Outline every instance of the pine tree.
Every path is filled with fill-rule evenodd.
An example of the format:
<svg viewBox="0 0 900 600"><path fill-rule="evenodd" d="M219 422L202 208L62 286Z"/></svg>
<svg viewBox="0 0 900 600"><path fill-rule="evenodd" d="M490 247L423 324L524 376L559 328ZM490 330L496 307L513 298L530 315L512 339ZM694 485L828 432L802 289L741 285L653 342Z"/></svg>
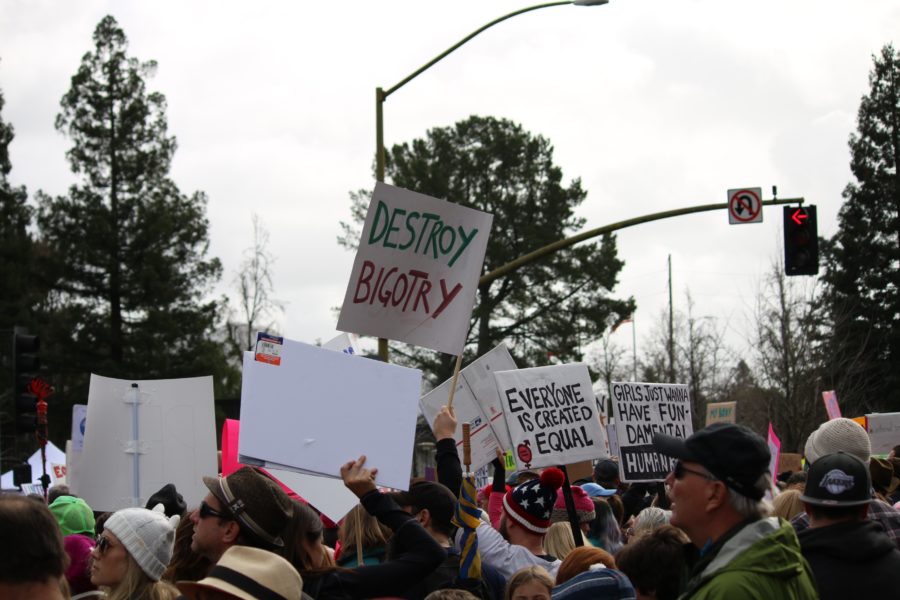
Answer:
<svg viewBox="0 0 900 600"><path fill-rule="evenodd" d="M0 115L0 328L7 329L17 325L29 325L31 321L30 312L34 298L36 284L31 272L32 241L28 229L33 216L31 207L27 203L27 194L24 186L13 187L8 178L12 167L9 155L9 146L15 136L12 125L5 123ZM3 108L5 101L0 91L0 113Z"/></svg>
<svg viewBox="0 0 900 600"><path fill-rule="evenodd" d="M67 155L73 172L80 176L67 195L55 198L41 196L38 222L41 236L51 254L44 269L54 290L45 308L47 315L44 340L53 373L64 380L69 395L84 401L85 375L90 372L129 378L166 378L220 373L225 364L221 345L211 339L221 308L220 303L204 298L221 275L219 259L207 258L208 224L205 214L207 198L201 191L185 196L168 175L176 144L175 138L168 135L164 95L146 90L146 80L157 67L153 61L142 63L127 54L127 39L113 17L106 16L93 34L94 48L85 55L67 93L63 96L55 127L74 141Z"/></svg>
<svg viewBox="0 0 900 600"><path fill-rule="evenodd" d="M517 124L504 119L473 116L450 127L429 129L425 138L393 146L387 156L386 175L392 184L494 214L483 270L487 273L529 252L573 234L585 221L575 215L575 210L587 196L577 179L563 186L561 169L553 163L553 148L548 139L530 134ZM615 236L607 235L598 242L581 244L546 257L479 288L466 342L477 357L505 340L521 366L545 365L552 359L567 362L581 360L581 347L601 335L611 315L623 318L633 312L633 302L614 299L611 294L624 263L617 256ZM392 350L407 362L425 370L437 382L452 374L454 358L408 346ZM352 217L357 224L363 221L369 194L353 194ZM359 237L352 225L344 224L343 245L352 246Z"/></svg>
<svg viewBox="0 0 900 600"><path fill-rule="evenodd" d="M850 137L852 181L842 193L845 200L839 214L839 230L826 248L825 299L831 323L823 349L829 364L822 378L836 390L842 406L855 412L900 410L900 306L900 171L900 54L887 44L878 56L873 56L874 66L869 77L870 91L862 99L858 114L857 132Z"/></svg>

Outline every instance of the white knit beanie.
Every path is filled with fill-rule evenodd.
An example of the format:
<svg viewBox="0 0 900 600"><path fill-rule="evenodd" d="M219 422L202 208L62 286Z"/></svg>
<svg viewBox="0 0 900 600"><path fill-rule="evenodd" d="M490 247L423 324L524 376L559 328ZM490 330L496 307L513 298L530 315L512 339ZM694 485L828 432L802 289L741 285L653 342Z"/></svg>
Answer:
<svg viewBox="0 0 900 600"><path fill-rule="evenodd" d="M805 446L805 454L807 462L811 464L823 456L841 451L857 457L868 465L871 454L871 441L865 429L853 420L845 418L839 418L827 421L809 436Z"/></svg>
<svg viewBox="0 0 900 600"><path fill-rule="evenodd" d="M172 559L176 527L179 520L179 516L165 517L163 504L159 504L152 510L141 508L128 508L117 511L106 521L104 528L115 535L138 565L151 580L158 581Z"/></svg>

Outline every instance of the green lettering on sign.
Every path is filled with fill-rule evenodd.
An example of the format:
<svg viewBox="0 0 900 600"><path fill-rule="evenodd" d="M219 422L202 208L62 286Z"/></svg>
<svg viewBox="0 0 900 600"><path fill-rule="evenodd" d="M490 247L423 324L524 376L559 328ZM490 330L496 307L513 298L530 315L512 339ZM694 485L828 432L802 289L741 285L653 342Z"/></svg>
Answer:
<svg viewBox="0 0 900 600"><path fill-rule="evenodd" d="M513 454L511 450L507 450L504 455L505 459L505 467L504 467L506 471L513 471L517 470L517 465L514 458Z"/></svg>

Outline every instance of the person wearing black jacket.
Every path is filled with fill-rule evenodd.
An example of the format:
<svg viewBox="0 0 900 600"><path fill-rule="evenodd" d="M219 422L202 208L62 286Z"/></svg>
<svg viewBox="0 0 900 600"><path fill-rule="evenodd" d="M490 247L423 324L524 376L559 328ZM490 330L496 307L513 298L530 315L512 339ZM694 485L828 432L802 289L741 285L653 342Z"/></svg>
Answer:
<svg viewBox="0 0 900 600"><path fill-rule="evenodd" d="M391 497L380 492L375 485L376 468L369 470L364 467L366 458L362 455L359 460L347 462L341 469L341 476L346 486L357 496L365 509L393 531L392 544L396 552L391 560L380 564L349 569L334 568L302 572L304 593L317 600L372 598L386 596L397 596L432 573L445 560L445 552L413 516L403 511Z"/></svg>
<svg viewBox="0 0 900 600"><path fill-rule="evenodd" d="M868 467L855 456L841 452L821 457L810 468L805 493L801 498L811 519L809 528L798 533L802 554L811 566L822 600L861 598L877 600L895 597L900 587L900 551L886 534L880 524L866 518L870 500L871 479Z"/></svg>

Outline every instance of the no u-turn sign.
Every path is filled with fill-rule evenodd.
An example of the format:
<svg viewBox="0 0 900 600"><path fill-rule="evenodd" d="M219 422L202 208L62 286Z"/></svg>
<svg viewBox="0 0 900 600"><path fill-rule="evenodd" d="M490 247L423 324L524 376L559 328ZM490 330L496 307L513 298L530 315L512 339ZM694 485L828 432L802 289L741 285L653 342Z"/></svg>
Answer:
<svg viewBox="0 0 900 600"><path fill-rule="evenodd" d="M728 206L729 224L736 224L759 223L763 222L762 209L762 192L761 188L740 188L728 190Z"/></svg>

